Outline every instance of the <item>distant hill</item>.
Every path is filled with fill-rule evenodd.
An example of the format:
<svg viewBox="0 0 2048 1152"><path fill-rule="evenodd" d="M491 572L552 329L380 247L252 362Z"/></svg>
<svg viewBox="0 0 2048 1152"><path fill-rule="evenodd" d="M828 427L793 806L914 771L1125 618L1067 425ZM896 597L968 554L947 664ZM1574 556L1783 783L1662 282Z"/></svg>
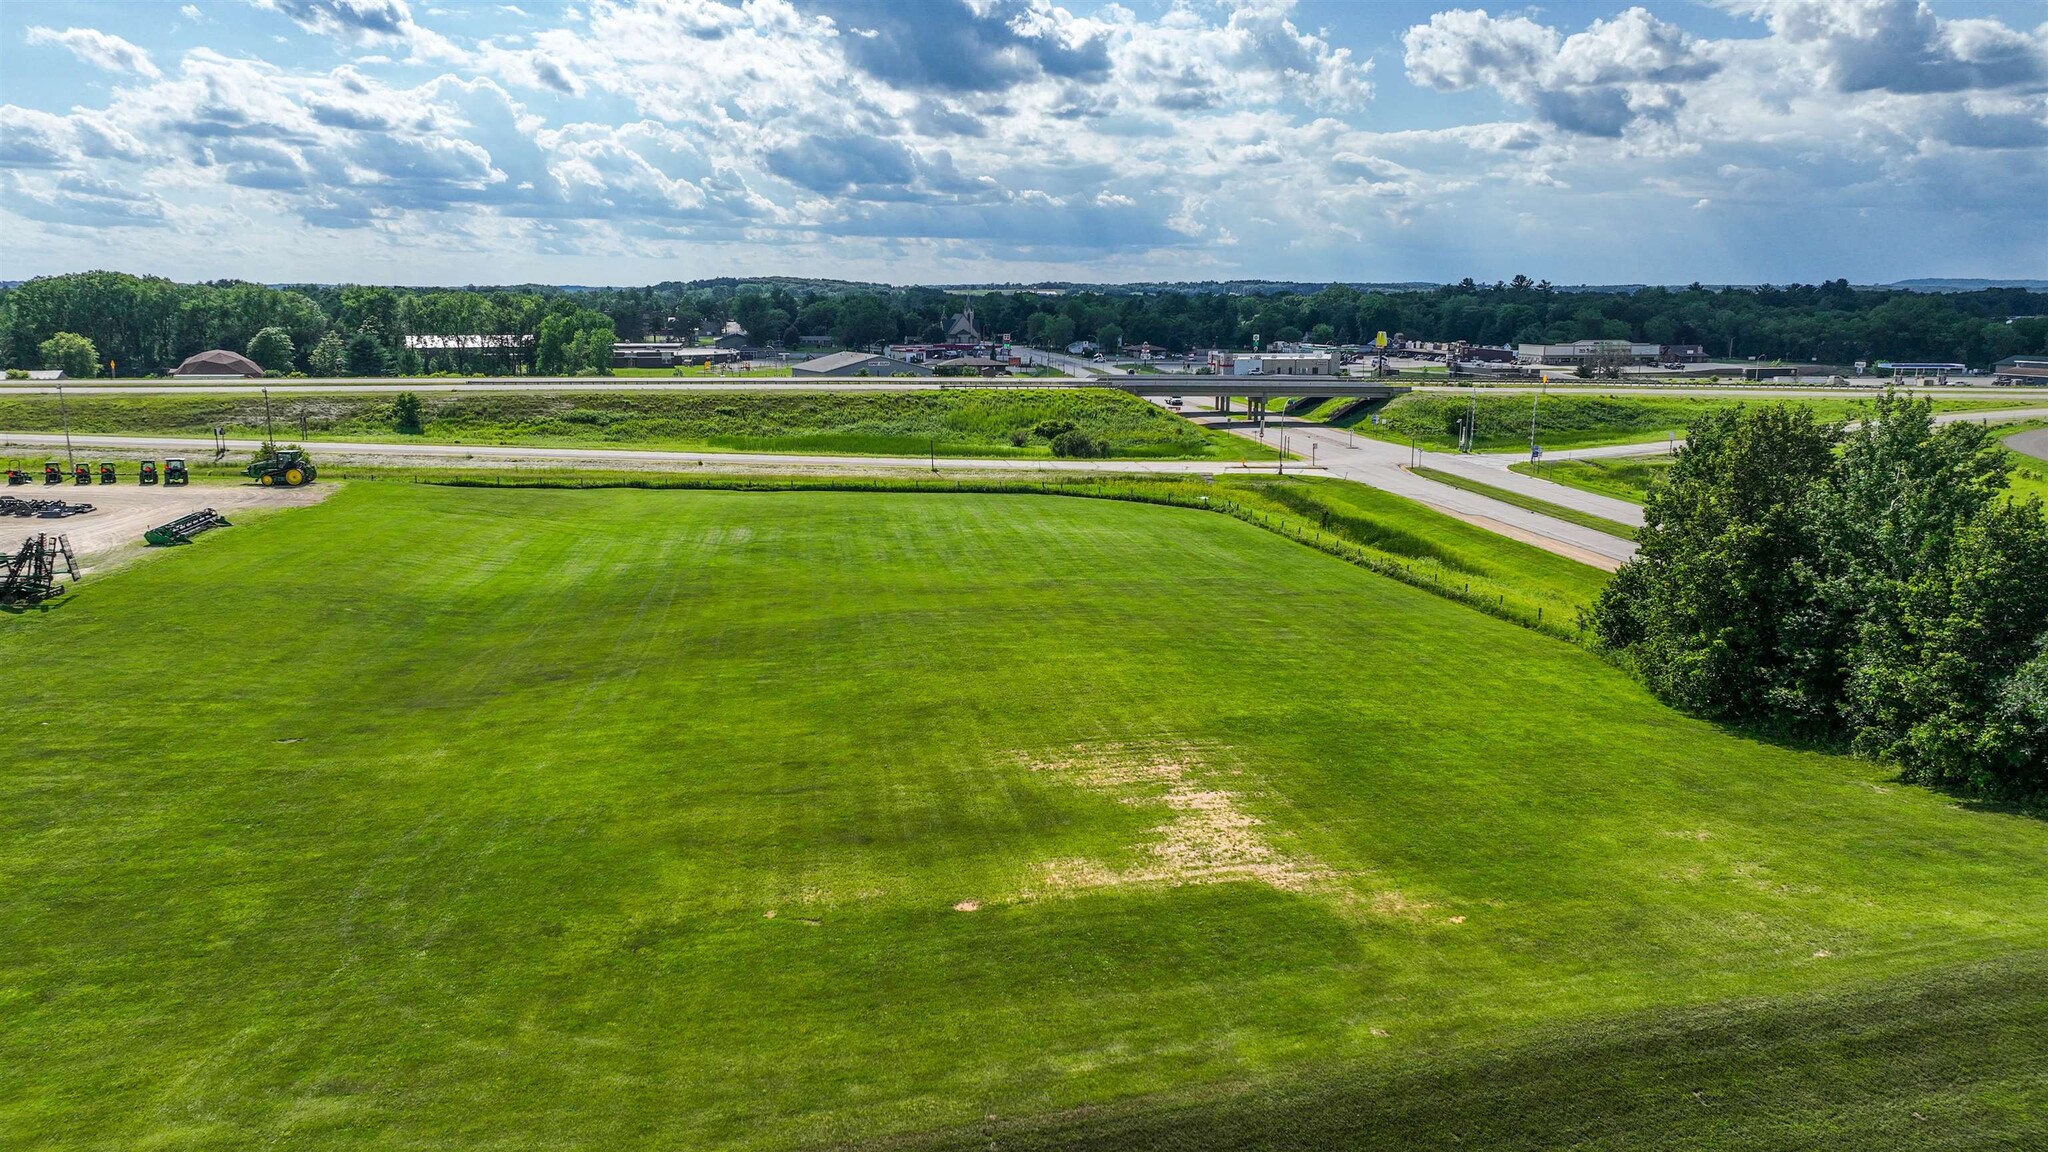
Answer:
<svg viewBox="0 0 2048 1152"><path fill-rule="evenodd" d="M2048 290L2048 280L2036 279L1928 278L1919 278L1893 282L1885 287L1920 292L1967 292L1987 289L2010 288L2033 290Z"/></svg>

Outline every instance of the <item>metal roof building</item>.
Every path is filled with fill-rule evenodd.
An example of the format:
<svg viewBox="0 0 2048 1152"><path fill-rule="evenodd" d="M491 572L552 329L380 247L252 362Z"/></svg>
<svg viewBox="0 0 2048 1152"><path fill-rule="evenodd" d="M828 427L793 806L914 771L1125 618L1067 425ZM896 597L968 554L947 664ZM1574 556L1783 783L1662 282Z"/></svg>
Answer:
<svg viewBox="0 0 2048 1152"><path fill-rule="evenodd" d="M216 349L195 354L182 361L170 374L178 376L262 377L265 371L252 360L241 354L221 349Z"/></svg>

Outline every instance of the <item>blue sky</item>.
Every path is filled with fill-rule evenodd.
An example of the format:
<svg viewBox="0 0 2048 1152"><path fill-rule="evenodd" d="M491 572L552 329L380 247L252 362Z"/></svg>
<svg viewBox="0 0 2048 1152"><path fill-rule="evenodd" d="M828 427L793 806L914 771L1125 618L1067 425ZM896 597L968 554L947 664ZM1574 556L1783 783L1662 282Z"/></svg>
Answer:
<svg viewBox="0 0 2048 1152"><path fill-rule="evenodd" d="M725 275L809 275L908 282L1268 278L1371 281L1535 276L1561 282L1771 282L2048 273L2048 0L1930 4L1915 0L1722 0L1477 9L1441 3L1211 0L1095 4L1078 0L531 0L515 4L409 0L221 0L67 3L12 0L0 9L0 278L107 267L193 279L630 284Z"/></svg>

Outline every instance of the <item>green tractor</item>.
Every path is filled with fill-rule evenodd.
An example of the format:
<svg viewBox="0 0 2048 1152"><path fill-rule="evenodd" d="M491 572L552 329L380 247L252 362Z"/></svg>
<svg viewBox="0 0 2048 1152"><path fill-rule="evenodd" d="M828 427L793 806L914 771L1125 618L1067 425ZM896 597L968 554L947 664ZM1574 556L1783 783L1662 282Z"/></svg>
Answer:
<svg viewBox="0 0 2048 1152"><path fill-rule="evenodd" d="M185 458L167 458L164 462L163 477L162 481L165 486L181 486L190 483Z"/></svg>
<svg viewBox="0 0 2048 1152"><path fill-rule="evenodd" d="M275 449L269 455L260 457L245 469L245 474L256 479L261 486L294 487L313 482L317 474L317 469L305 452L298 449Z"/></svg>

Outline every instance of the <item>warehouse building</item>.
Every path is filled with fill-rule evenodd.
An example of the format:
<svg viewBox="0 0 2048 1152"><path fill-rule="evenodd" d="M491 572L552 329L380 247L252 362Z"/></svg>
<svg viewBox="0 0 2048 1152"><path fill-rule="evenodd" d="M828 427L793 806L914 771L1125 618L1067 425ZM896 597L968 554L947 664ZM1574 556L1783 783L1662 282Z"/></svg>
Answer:
<svg viewBox="0 0 2048 1152"><path fill-rule="evenodd" d="M932 370L923 364L916 364L884 355L853 351L846 351L819 357L792 365L792 372L798 375L821 376L930 376Z"/></svg>

